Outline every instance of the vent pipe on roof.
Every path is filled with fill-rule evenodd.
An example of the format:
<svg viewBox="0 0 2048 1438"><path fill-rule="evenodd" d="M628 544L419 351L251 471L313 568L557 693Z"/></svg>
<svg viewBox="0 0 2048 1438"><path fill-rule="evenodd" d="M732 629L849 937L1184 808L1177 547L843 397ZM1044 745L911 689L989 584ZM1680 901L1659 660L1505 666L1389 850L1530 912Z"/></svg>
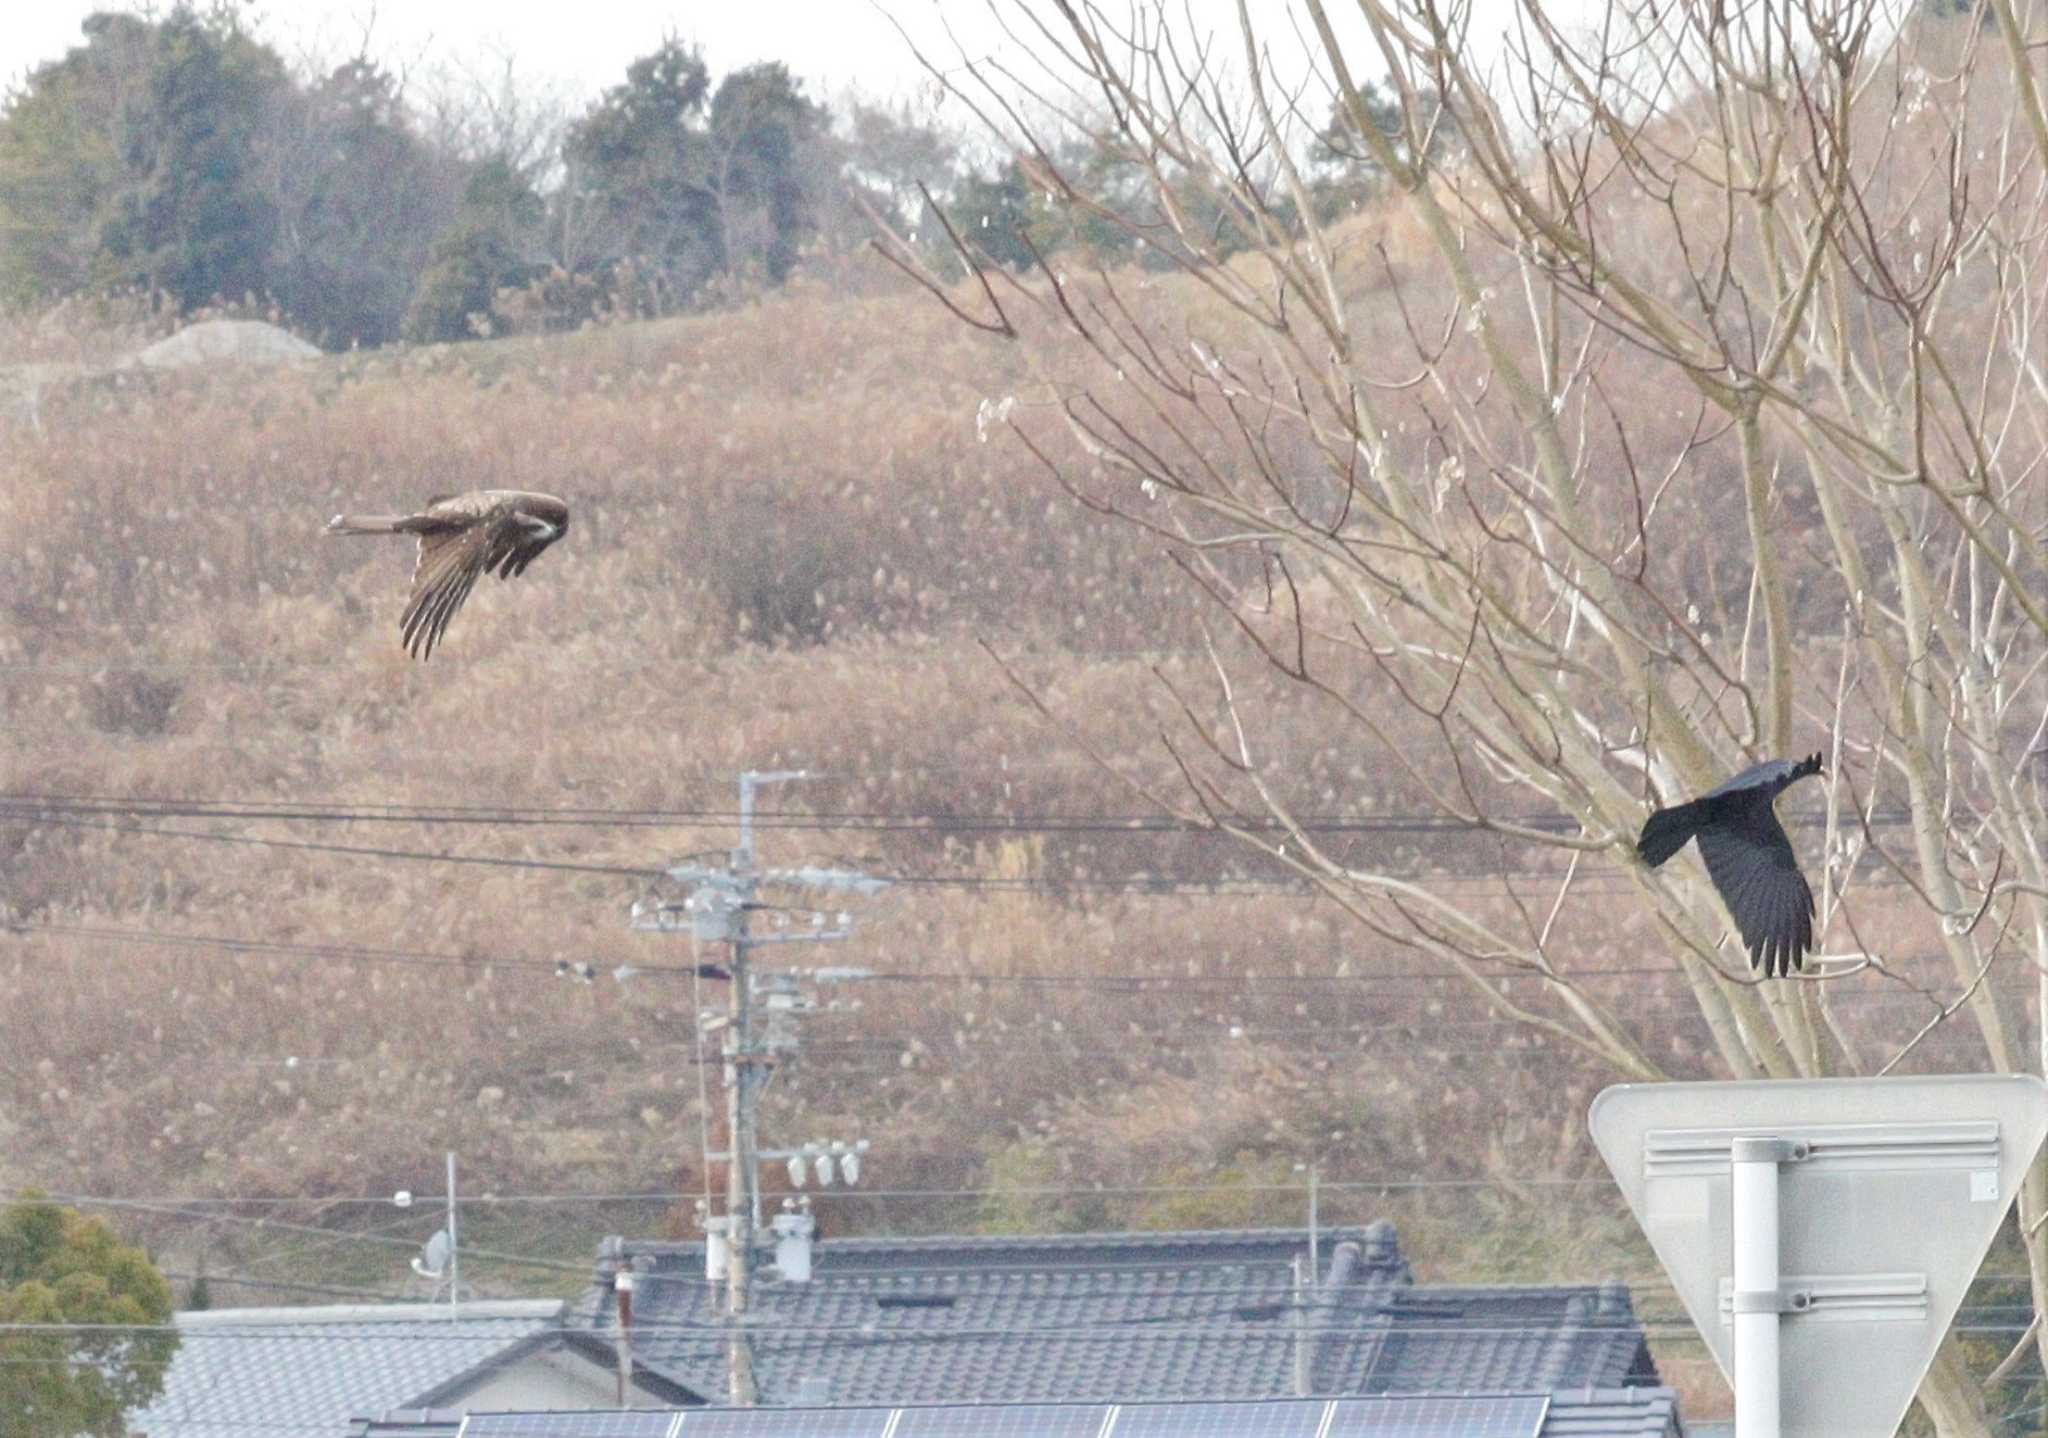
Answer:
<svg viewBox="0 0 2048 1438"><path fill-rule="evenodd" d="M617 1305L618 1339L616 1346L618 1370L618 1405L622 1410L631 1406L631 1302L635 1273L629 1268L622 1268L614 1275L614 1291Z"/></svg>
<svg viewBox="0 0 2048 1438"><path fill-rule="evenodd" d="M1394 1225L1389 1221L1382 1219L1373 1222L1367 1226L1364 1233L1366 1256L1376 1266L1391 1266L1399 1260L1398 1240Z"/></svg>
<svg viewBox="0 0 2048 1438"><path fill-rule="evenodd" d="M1354 1280L1362 1259L1361 1247L1357 1242L1347 1240L1336 1245L1333 1250L1331 1264L1323 1282L1324 1287L1331 1290L1340 1289Z"/></svg>

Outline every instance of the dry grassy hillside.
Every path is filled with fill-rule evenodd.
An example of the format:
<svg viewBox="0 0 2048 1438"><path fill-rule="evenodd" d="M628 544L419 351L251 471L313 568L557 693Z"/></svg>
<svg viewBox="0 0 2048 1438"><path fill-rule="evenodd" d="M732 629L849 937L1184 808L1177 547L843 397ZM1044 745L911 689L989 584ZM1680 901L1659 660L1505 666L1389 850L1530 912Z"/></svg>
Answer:
<svg viewBox="0 0 2048 1438"><path fill-rule="evenodd" d="M856 863L905 880L861 911L855 941L771 959L871 966L889 979L839 988L769 1103L766 1137L869 1136L868 1197L824 1201L828 1229L1023 1228L1301 1221L1300 1162L1319 1164L1326 1219L1395 1218L1425 1271L1474 1278L1647 1274L1580 1135L1585 1102L1608 1076L1481 1012L1408 953L1378 948L1216 837L1075 824L1147 811L1016 696L984 643L1135 774L1168 773L1158 736L1183 722L1160 683L1199 665L1200 610L1154 540L1089 515L1017 444L982 441L975 418L1035 359L976 336L917 295L796 289L735 312L560 338L329 358L295 369L104 375L46 391L35 424L11 414L0 453L0 793L105 800L108 813L0 823L1 1003L0 1166L9 1185L124 1197L170 1270L394 1292L435 1215L387 1207L392 1189L439 1190L443 1150L460 1153L475 1244L564 1266L464 1261L483 1293L575 1284L603 1232L688 1231L705 1081L690 1018L723 995L689 978L687 943L628 930L641 869L730 846L736 771L802 767L817 775L766 800L805 826L765 828L766 861ZM399 542L324 538L325 518L490 484L568 495L575 528L518 583L481 585L430 664L407 659L395 628L412 557ZM1279 685L1256 695L1294 800L1311 813L1402 816L1422 806L1401 774L1332 740L1313 703ZM1344 837L1350 856L1495 902L1519 859L1488 843L1398 826ZM1559 933L1623 969L1651 942L1618 871L1584 884ZM1706 1072L1708 1045L1673 988L1641 992L1617 972L1614 995L1672 1072ZM1152 280L1159 315L1208 324L1199 292ZM1400 218L1374 217L1356 249L1403 263ZM486 809L474 823L420 822L389 806ZM224 801L228 814L134 809L136 799ZM420 853L539 861L557 868L427 862ZM276 1301L289 1290L221 1287L222 1301ZM320 810L319 820L236 815L283 805ZM591 986L556 977L561 959L596 965ZM347 1242L254 1220L350 1230Z"/></svg>
<svg viewBox="0 0 2048 1438"><path fill-rule="evenodd" d="M709 813L701 824L443 825L138 818L127 827L640 868L729 844L737 770L804 766L820 777L770 801L808 814L928 816L919 831L769 830L770 860L845 859L916 880L874 904L858 941L804 959L940 975L932 985L871 985L858 1012L816 1022L818 1046L784 1096L792 1129L858 1128L876 1139L874 1171L889 1187L971 1187L1017 1172L1085 1183L1247 1164L1261 1174L1314 1147L1340 1168L1405 1177L1472 1165L1429 1147L1405 1099L1340 1142L1313 1140L1343 1104L1330 1052L1371 1054L1365 1093L1404 1092L1428 1056L1377 1043L1373 1023L1418 1013L1413 982L1327 992L1184 984L1105 1005L1102 990L963 985L968 974L1272 975L1403 966L1400 956L1349 952L1334 914L1254 889L1148 896L1132 880L1227 880L1242 856L1207 836L1076 831L1032 819L1143 812L1013 695L983 640L1114 746L1154 761L1171 705L1148 671L1190 664L1199 635L1176 573L1140 534L1091 521L1016 447L979 438L975 413L1016 361L910 295L795 292L735 313L574 337L327 359L299 369L109 376L44 393L38 431L18 420L5 447L0 674L8 722L0 785L8 794L215 799L360 810L386 804ZM29 934L7 940L9 1176L71 1192L358 1196L425 1181L444 1146L460 1150L479 1190L688 1190L697 1118L687 987L662 974L588 988L554 979L557 957L654 967L685 956L626 928L631 876L473 867L16 821L0 828L0 894ZM404 544L322 537L325 517L490 483L558 491L576 506L573 534L517 584L480 587L430 664L406 659L395 630L411 559ZM1318 743L1311 712L1297 719L1302 784L1329 811L1413 807L1413 796ZM79 929L413 951L448 963L184 949ZM964 1221L960 1204L863 1208L860 1223ZM1494 1046L1442 1027L1443 1060ZM1424 837L1375 839L1410 863Z"/></svg>

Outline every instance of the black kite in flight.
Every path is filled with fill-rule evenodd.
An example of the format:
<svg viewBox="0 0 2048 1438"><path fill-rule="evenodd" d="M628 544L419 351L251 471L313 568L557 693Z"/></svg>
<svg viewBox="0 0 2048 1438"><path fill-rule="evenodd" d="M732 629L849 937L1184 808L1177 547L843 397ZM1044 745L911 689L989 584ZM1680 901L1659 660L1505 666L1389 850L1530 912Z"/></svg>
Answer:
<svg viewBox="0 0 2048 1438"><path fill-rule="evenodd" d="M480 490L434 497L420 512L405 516L335 516L326 527L330 534L410 534L418 537L418 551L409 600L401 619L402 636L409 653L426 660L482 572L493 571L502 579L518 575L569 528L569 511L564 501L548 494L513 490Z"/></svg>

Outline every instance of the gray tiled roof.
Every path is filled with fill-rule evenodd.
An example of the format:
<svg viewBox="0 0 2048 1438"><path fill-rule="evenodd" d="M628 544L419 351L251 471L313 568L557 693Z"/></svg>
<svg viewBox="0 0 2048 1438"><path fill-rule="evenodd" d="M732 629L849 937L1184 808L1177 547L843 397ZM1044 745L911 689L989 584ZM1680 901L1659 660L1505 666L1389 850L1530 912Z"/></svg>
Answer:
<svg viewBox="0 0 2048 1438"><path fill-rule="evenodd" d="M1104 1433L1115 1438L1126 1428L1181 1438L1225 1432L1318 1432L1328 1425L1331 1410L1342 1409L1341 1430L1366 1438L1450 1431L1530 1433L1536 1412L1543 1415L1531 1438L1684 1438L1673 1391L1667 1388L1570 1389L1552 1393L1498 1392L1457 1395L1386 1395L1332 1401L1257 1400L1108 1407L1101 1405L968 1405L814 1409L796 1408L667 1412L477 1415L463 1432L559 1435L606 1433L619 1438L660 1438L675 1430L686 1438L696 1424L716 1421L721 1438L781 1438L806 1431L877 1435L887 1432L1003 1433ZM395 1412L355 1429L355 1438L454 1438L464 1417L452 1412Z"/></svg>
<svg viewBox="0 0 2048 1438"><path fill-rule="evenodd" d="M1633 1387L1571 1389L1554 1391L1540 1438L1684 1438L1687 1432L1678 1415L1676 1393L1668 1387L1637 1386Z"/></svg>
<svg viewBox="0 0 2048 1438"><path fill-rule="evenodd" d="M837 1404L907 1404L956 1401L1158 1400L1274 1396L1298 1392L1298 1362L1308 1361L1310 1391L1325 1393L1540 1390L1553 1386L1655 1381L1640 1330L1622 1288L1440 1289L1416 1287L1389 1224L1322 1233L1328 1264L1307 1309L1296 1308L1295 1259L1307 1257L1305 1229L1034 1237L827 1240L815 1245L810 1283L788 1283L765 1265L750 1297L753 1363L762 1400L787 1403L820 1395ZM610 1338L609 1275L624 1261L636 1269L634 1358L714 1403L727 1393L723 1287L706 1282L701 1244L607 1241L599 1281L582 1314Z"/></svg>
<svg viewBox="0 0 2048 1438"><path fill-rule="evenodd" d="M1318 1392L1339 1393L1552 1389L1567 1385L1609 1388L1656 1381L1655 1370L1625 1287L1617 1282L1599 1286L1483 1287L1417 1286L1398 1291L1352 1335L1331 1333L1319 1347L1315 1377Z"/></svg>
<svg viewBox="0 0 2048 1438"><path fill-rule="evenodd" d="M460 1428L465 1414L455 1410L405 1408L388 1410L381 1417L360 1419L347 1432L354 1438L373 1433L378 1438L453 1438Z"/></svg>
<svg viewBox="0 0 2048 1438"><path fill-rule="evenodd" d="M783 1283L769 1267L752 1291L754 1368L764 1401L795 1401L808 1378L838 1404L943 1402L970 1395L992 1400L1215 1397L1292 1392L1295 1355L1294 1262L1308 1247L1303 1230L1232 1231L1058 1236L830 1240L816 1244L810 1283ZM722 1289L706 1283L701 1244L607 1243L607 1260L634 1263L636 1323L650 1330L634 1344L636 1358L717 1402L727 1391ZM1351 1243L1359 1257L1343 1297L1360 1308L1409 1276L1387 1224L1326 1234L1332 1243ZM610 1322L602 1289L587 1310L601 1329Z"/></svg>
<svg viewBox="0 0 2048 1438"><path fill-rule="evenodd" d="M357 1431L354 1417L413 1403L537 1333L560 1326L564 1303L554 1300L470 1303L452 1311L445 1305L407 1304L202 1311L176 1315L181 1341L157 1400L127 1418L127 1431L155 1438L334 1438Z"/></svg>

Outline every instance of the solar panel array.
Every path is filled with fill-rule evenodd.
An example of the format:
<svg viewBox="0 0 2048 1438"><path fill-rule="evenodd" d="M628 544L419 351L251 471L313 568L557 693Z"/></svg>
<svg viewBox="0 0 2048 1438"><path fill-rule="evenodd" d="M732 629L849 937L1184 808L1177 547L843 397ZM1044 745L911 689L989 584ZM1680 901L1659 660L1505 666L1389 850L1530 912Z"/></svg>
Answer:
<svg viewBox="0 0 2048 1438"><path fill-rule="evenodd" d="M1486 1396L1430 1395L1336 1401L1330 1425L1322 1431L1322 1438L1539 1438L1550 1402L1547 1395Z"/></svg>
<svg viewBox="0 0 2048 1438"><path fill-rule="evenodd" d="M594 1411L590 1412L562 1411L533 1413L475 1413L465 1419L459 1431L467 1438L669 1438L681 1415L673 1412Z"/></svg>
<svg viewBox="0 0 2048 1438"><path fill-rule="evenodd" d="M1549 1401L1544 1395L1433 1396L1128 1404L951 1405L904 1408L703 1408L674 1411L474 1414L461 1427L462 1438L1539 1438Z"/></svg>
<svg viewBox="0 0 2048 1438"><path fill-rule="evenodd" d="M1121 1409L1111 1430L1116 1438L1316 1438L1330 1404L1328 1400L1308 1401L1269 1400L1257 1402L1191 1402L1167 1404L1130 1405Z"/></svg>
<svg viewBox="0 0 2048 1438"><path fill-rule="evenodd" d="M884 1438L894 1410L883 1408L810 1408L758 1409L701 1409L685 1413L675 1438L856 1438Z"/></svg>
<svg viewBox="0 0 2048 1438"><path fill-rule="evenodd" d="M650 1410L638 1413L473 1413L463 1420L463 1438L671 1438L681 1413L656 1413Z"/></svg>
<svg viewBox="0 0 2048 1438"><path fill-rule="evenodd" d="M993 1406L942 1406L905 1408L890 1438L1099 1438L1111 1405L1095 1403L1025 1404Z"/></svg>

